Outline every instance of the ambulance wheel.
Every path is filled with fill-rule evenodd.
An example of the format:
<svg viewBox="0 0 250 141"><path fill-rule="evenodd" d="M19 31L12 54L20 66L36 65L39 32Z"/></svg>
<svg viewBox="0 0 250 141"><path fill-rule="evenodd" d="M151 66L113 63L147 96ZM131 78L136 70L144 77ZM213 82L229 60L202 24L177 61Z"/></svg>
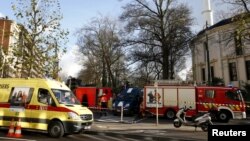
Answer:
<svg viewBox="0 0 250 141"><path fill-rule="evenodd" d="M53 121L49 124L48 128L48 132L51 137L58 138L63 136L64 134L64 129L62 123L58 121Z"/></svg>
<svg viewBox="0 0 250 141"><path fill-rule="evenodd" d="M165 114L165 116L166 118L171 120L175 118L175 111L170 109L171 110L167 110Z"/></svg>

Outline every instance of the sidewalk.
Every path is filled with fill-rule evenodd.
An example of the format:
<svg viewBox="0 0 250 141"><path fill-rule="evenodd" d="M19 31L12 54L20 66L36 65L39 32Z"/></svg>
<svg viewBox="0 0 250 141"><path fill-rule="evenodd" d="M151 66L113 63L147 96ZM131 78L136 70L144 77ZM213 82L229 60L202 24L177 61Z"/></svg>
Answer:
<svg viewBox="0 0 250 141"><path fill-rule="evenodd" d="M163 120L159 121L159 123L157 126L155 121L144 119L137 119L134 117L124 117L122 118L118 116L114 116L110 113L106 116L101 116L98 114L95 115L95 120L93 124L91 129L87 131L84 132L88 134L101 135L103 135L121 137L130 137L135 139L152 140L150 141L158 140L156 141L166 140L185 141L198 140L207 140L207 132L202 131L200 127L194 128L196 127L190 126L182 126L179 128L175 128L173 125L172 121L167 121ZM249 119L247 120L232 120L231 119L229 123L213 123L216 124L249 124ZM177 132L181 136L176 136Z"/></svg>
<svg viewBox="0 0 250 141"><path fill-rule="evenodd" d="M156 125L156 123L135 123L117 122L94 122L94 123L91 130L94 131L116 131L133 130L171 130L188 131L195 131L195 127L189 126L183 126L179 128L175 128L172 123L164 123ZM196 130L198 132L203 132L198 126Z"/></svg>
<svg viewBox="0 0 250 141"><path fill-rule="evenodd" d="M179 128L174 127L172 122L171 121L165 122L167 121L163 122L159 121L158 126L155 121L144 119L137 119L134 117L124 117L122 118L118 116L114 116L111 114L106 115L108 116L98 116L97 114L94 122L90 130L85 131L86 134L99 135L104 135L122 138L131 138L140 140L161 141L169 140L182 141L194 141L192 140L206 141L207 139L207 132L203 132L198 126L195 131L195 127L187 126L183 126ZM184 135L189 134L196 133L200 135L202 136L192 136L187 139L186 137L180 136L176 136L176 132L177 132Z"/></svg>
<svg viewBox="0 0 250 141"><path fill-rule="evenodd" d="M165 122L163 123L159 121L157 125L156 122L157 121L146 122L147 118L143 119L137 119L134 117L124 117L122 118L118 116L113 116L113 115L109 113L107 116L102 116L95 118L95 121L92 126L92 131L112 131L135 130L176 130L191 131L195 131L195 128L196 127L188 126L181 126L180 128L176 128L173 126L173 122L169 121L170 122ZM196 130L197 131L203 131L198 127Z"/></svg>
<svg viewBox="0 0 250 141"><path fill-rule="evenodd" d="M207 132L203 132L200 128L197 128L195 132L195 127L191 127L185 126L179 128L175 128L172 124L168 123L169 124L160 124L156 125L155 123L135 123L115 122L103 122L95 121L92 126L92 127L89 131L85 131L86 134L99 135L104 135L123 138L131 138L140 140L161 141L171 140L178 141L195 141L193 140L206 141L207 139ZM189 138L188 138L181 136L176 136L176 131L180 131L177 133L181 135L183 134L184 136L188 134ZM189 135L193 133L197 133L203 136L191 136Z"/></svg>

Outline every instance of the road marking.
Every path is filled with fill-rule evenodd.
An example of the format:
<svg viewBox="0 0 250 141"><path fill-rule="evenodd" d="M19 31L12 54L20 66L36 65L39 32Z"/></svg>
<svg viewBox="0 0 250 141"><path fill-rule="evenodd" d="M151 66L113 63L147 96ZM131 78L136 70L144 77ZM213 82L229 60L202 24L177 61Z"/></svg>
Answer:
<svg viewBox="0 0 250 141"><path fill-rule="evenodd" d="M92 135L83 134L83 136L96 140L103 141L103 139L101 138L96 137ZM82 135L82 134L81 133L81 135Z"/></svg>
<svg viewBox="0 0 250 141"><path fill-rule="evenodd" d="M36 141L36 140L22 139L14 138L4 137L0 137L0 139L14 140L17 141Z"/></svg>

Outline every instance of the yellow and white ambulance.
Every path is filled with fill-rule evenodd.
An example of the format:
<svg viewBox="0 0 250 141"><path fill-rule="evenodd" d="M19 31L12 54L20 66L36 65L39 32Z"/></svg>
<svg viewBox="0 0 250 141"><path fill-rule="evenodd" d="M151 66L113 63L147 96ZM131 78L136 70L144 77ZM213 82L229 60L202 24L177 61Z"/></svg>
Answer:
<svg viewBox="0 0 250 141"><path fill-rule="evenodd" d="M9 127L12 121L15 120L15 121L19 120L21 125L21 129L32 129L42 131L46 131L52 137L60 137L66 134L80 133L81 131L90 129L93 122L93 115L92 111L85 107L80 104L80 103L71 91L65 84L55 80L50 79L34 78L0 78L0 127Z"/></svg>

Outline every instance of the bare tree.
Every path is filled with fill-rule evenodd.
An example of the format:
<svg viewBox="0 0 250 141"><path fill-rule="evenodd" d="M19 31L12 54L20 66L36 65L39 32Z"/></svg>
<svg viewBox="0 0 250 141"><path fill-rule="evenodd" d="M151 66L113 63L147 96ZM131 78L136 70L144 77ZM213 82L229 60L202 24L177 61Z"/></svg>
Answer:
<svg viewBox="0 0 250 141"><path fill-rule="evenodd" d="M26 63L22 64L28 72L28 77L34 77L32 71L36 70L43 75L51 75L55 74L55 66L58 67L58 62L59 60L58 55L66 50L62 46L67 42L67 38L68 32L61 28L60 20L62 19L62 14L60 13L61 7L60 9L60 4L58 0L16 0L16 2L12 4L12 8L18 21L23 25L28 35L28 42L24 44L18 46L23 46L28 50L27 57ZM56 67L57 71L60 69Z"/></svg>
<svg viewBox="0 0 250 141"><path fill-rule="evenodd" d="M154 64L150 63L152 64L140 64L135 71L134 75L133 73L133 78L135 82L134 82L137 86L142 87L143 87L148 84L153 80L154 80L156 79L152 77L155 72L154 68L155 68Z"/></svg>
<svg viewBox="0 0 250 141"><path fill-rule="evenodd" d="M237 55L241 55L245 52L242 51L248 46L245 46L245 42L249 42L250 40L249 36L250 34L250 25L249 27L250 13L249 8L250 4L250 0L222 0L222 2L221 3L231 8L228 9L223 11L219 11L224 14L222 15L228 15L223 17L221 17L222 21L225 22L230 23L234 28L227 33L225 37L224 35L224 41L226 42L227 46L231 46L228 44L234 43L235 51L234 51L230 54L236 57Z"/></svg>
<svg viewBox="0 0 250 141"><path fill-rule="evenodd" d="M236 12L243 13L241 12L245 13L245 12L249 13L250 11L249 12L250 4L250 0L221 0L225 3L231 5L234 7L234 12L238 13Z"/></svg>
<svg viewBox="0 0 250 141"><path fill-rule="evenodd" d="M77 30L78 39L77 43L80 48L80 52L85 56L86 60L84 64L85 68L85 72L91 72L91 75L97 75L91 77L92 82L97 82L99 78L99 84L101 82L102 86L109 86L116 87L116 80L119 76L123 67L123 63L121 59L124 54L120 44L120 33L119 35L120 30L117 25L116 22L107 17L99 17L101 18L96 18L92 20L89 24L84 26L78 32ZM89 73L85 73L85 76L88 77Z"/></svg>
<svg viewBox="0 0 250 141"><path fill-rule="evenodd" d="M189 52L188 42L192 36L190 25L191 26L193 20L194 19L190 18L191 12L189 8L184 4L178 4L176 0L154 0L150 1L144 0L134 0L123 7L124 10L120 18L122 21L126 22L126 31L131 34L129 37L128 42L130 46L133 46L131 57L133 57L134 61L138 61L147 66L147 64L152 64L148 66L154 65L155 77L163 79L174 79L176 72L180 70L184 67L185 57L186 53ZM179 66L180 68L176 67Z"/></svg>
<svg viewBox="0 0 250 141"><path fill-rule="evenodd" d="M96 59L96 56L86 55L87 59L84 59L87 61L83 61L82 64L84 67L79 73L78 78L82 80L85 84L92 85L96 85L100 84L101 81L102 71L100 62L101 61Z"/></svg>
<svg viewBox="0 0 250 141"><path fill-rule="evenodd" d="M224 19L230 18L242 13L249 13L249 11L250 1L248 0L221 0L219 1L215 1L215 4L220 6L216 7L218 9L215 12L216 17L215 17L217 21L221 21L219 20Z"/></svg>

